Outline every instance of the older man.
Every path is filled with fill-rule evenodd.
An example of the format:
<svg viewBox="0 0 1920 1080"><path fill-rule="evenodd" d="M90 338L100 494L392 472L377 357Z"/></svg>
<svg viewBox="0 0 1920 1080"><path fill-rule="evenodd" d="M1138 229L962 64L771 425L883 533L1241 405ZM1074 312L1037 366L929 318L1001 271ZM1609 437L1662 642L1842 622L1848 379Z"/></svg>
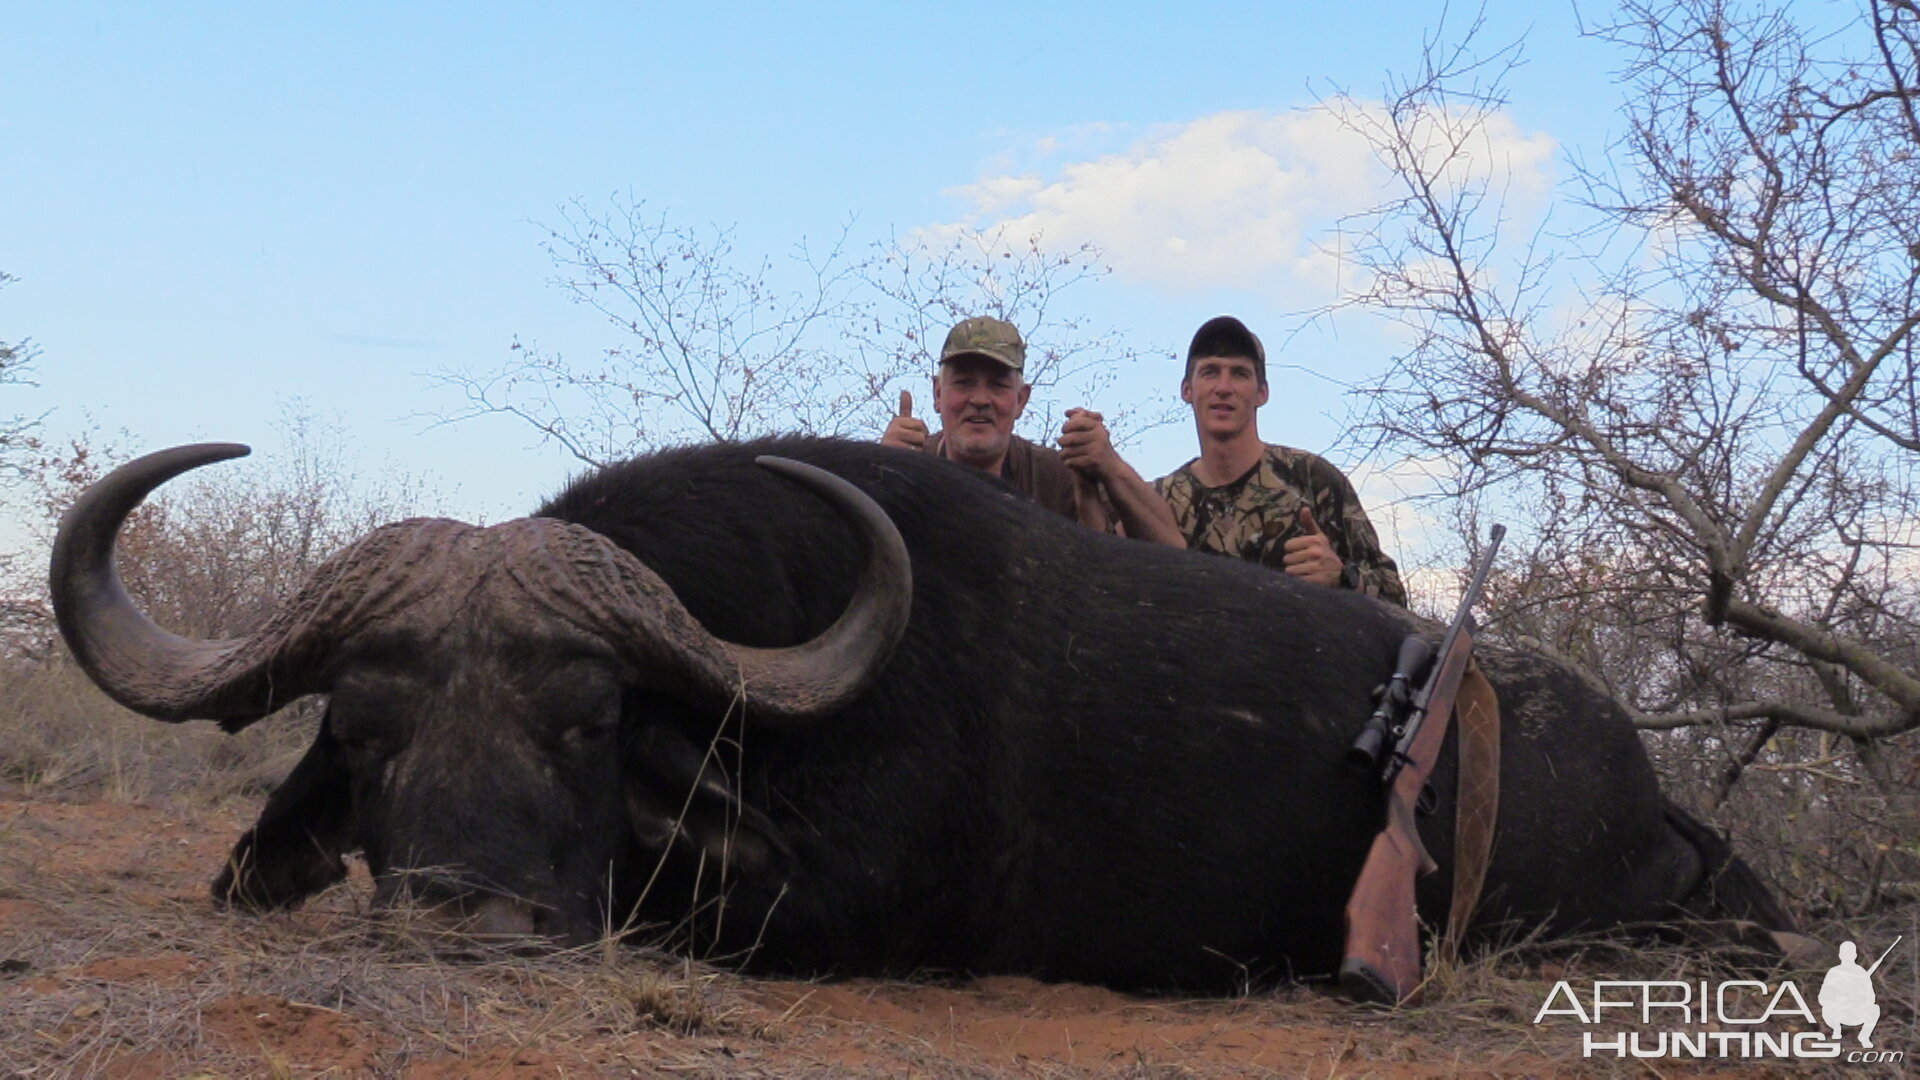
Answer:
<svg viewBox="0 0 1920 1080"><path fill-rule="evenodd" d="M1180 397L1193 407L1202 454L1153 485L1173 511L1177 529L1191 548L1248 559L1320 585L1352 589L1405 607L1407 596L1393 560L1386 556L1350 482L1337 468L1313 453L1263 442L1258 430L1257 412L1269 399L1264 347L1240 320L1223 315L1204 324L1191 341Z"/></svg>
<svg viewBox="0 0 1920 1080"><path fill-rule="evenodd" d="M1114 451L1101 414L1082 409L1068 410L1059 452L1014 435L1013 428L1030 399L1031 387L1024 379L1025 344L1016 327L1004 320L981 316L961 321L947 336L933 383L935 409L944 425L939 434L930 434L925 422L911 415L911 394L902 391L900 411L881 436L882 444L938 455L998 477L1048 509L1100 530L1115 518L1124 535L1186 547L1162 498Z"/></svg>

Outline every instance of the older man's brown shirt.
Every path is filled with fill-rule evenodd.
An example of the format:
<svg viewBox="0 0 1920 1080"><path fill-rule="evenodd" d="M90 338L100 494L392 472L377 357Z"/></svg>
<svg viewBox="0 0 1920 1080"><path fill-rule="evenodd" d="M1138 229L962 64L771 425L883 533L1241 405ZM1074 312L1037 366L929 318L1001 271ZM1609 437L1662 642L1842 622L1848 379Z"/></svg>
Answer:
<svg viewBox="0 0 1920 1080"><path fill-rule="evenodd" d="M1010 436L1009 445L999 477L1043 507L1072 520L1077 520L1073 474L1057 451L1017 436ZM944 457L945 435L944 430L921 446L922 452Z"/></svg>

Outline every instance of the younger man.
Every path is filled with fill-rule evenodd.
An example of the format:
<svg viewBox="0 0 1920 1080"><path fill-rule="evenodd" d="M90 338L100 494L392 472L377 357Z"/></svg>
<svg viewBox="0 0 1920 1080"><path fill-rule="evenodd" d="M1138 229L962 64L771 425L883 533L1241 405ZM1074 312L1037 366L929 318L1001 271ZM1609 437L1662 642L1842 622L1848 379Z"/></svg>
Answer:
<svg viewBox="0 0 1920 1080"><path fill-rule="evenodd" d="M1177 529L1191 548L1244 558L1322 585L1352 589L1405 607L1407 597L1394 562L1386 556L1350 482L1335 466L1309 452L1262 442L1255 413L1269 398L1264 350L1258 338L1237 319L1222 315L1202 325L1190 346L1180 397L1193 407L1202 455L1153 484L1173 512Z"/></svg>

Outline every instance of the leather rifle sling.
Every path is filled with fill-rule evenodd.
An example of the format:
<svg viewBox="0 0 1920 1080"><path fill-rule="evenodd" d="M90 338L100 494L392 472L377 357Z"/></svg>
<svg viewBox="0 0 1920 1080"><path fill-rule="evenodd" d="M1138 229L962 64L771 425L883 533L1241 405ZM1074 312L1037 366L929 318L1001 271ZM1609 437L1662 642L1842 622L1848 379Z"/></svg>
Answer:
<svg viewBox="0 0 1920 1080"><path fill-rule="evenodd" d="M1454 712L1458 742L1458 784L1455 809L1454 878L1448 925L1439 945L1440 955L1449 963L1457 959L1460 945L1481 896L1494 842L1500 791L1500 723L1497 696L1476 661L1468 666L1455 697Z"/></svg>

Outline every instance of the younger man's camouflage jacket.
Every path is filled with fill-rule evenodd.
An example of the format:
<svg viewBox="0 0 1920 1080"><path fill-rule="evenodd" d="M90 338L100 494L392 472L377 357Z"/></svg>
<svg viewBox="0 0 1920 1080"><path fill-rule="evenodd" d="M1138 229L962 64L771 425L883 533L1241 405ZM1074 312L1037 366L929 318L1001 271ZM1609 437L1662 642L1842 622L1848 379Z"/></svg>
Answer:
<svg viewBox="0 0 1920 1080"><path fill-rule="evenodd" d="M1378 538L1346 476L1321 457L1305 451L1269 444L1261 461L1241 478L1216 488L1207 488L1193 475L1193 461L1153 484L1172 509L1177 524L1191 549L1231 555L1282 571L1285 541L1302 534L1298 511L1305 506L1346 566L1341 585L1404 607L1408 600L1395 563L1381 551Z"/></svg>

